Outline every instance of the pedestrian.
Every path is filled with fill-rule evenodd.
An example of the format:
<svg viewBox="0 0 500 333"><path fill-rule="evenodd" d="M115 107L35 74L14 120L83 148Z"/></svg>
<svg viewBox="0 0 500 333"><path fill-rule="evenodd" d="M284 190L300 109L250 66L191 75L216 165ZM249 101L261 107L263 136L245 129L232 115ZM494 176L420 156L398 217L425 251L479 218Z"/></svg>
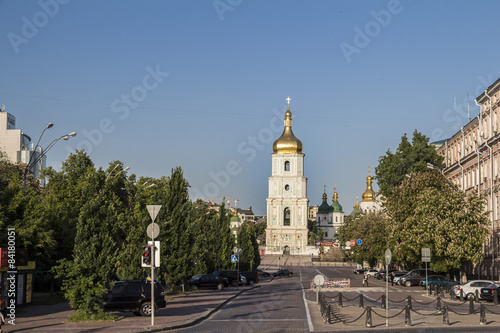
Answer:
<svg viewBox="0 0 500 333"><path fill-rule="evenodd" d="M363 288L365 285L366 282L366 287L368 287L368 275L365 271L363 279Z"/></svg>

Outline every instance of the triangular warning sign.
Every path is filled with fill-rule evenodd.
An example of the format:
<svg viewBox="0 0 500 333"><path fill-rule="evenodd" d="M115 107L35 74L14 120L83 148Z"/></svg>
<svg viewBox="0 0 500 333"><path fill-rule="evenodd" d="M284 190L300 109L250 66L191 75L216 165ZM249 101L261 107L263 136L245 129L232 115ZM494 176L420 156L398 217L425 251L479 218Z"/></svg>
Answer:
<svg viewBox="0 0 500 333"><path fill-rule="evenodd" d="M146 205L147 209L152 220L154 222L162 206L163 205Z"/></svg>

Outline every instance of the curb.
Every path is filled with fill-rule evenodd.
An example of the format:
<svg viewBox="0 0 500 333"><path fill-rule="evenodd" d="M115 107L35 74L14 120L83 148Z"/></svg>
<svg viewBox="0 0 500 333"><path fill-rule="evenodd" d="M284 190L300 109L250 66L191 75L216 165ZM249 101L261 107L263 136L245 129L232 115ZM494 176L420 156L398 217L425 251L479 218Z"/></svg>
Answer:
<svg viewBox="0 0 500 333"><path fill-rule="evenodd" d="M190 322L178 325L172 326L165 326L161 327L135 331L132 333L138 333L159 332L166 331L185 328L197 325L208 318L222 307L243 293L260 287L262 286L258 285L241 291L234 295L229 298L220 304L215 308L211 310L204 315Z"/></svg>

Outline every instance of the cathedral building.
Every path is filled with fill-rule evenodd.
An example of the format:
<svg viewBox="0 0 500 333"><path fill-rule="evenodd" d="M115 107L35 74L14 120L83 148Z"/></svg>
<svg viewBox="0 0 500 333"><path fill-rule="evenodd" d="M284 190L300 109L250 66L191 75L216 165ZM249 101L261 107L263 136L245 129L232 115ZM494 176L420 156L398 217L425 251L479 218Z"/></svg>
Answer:
<svg viewBox="0 0 500 333"><path fill-rule="evenodd" d="M373 189L373 183L372 178L369 170L369 174L366 179L367 188L366 189L362 196L362 200L359 206L359 208L364 214L372 212L373 213L381 210L381 203L379 199Z"/></svg>
<svg viewBox="0 0 500 333"><path fill-rule="evenodd" d="M338 201L338 195L335 185L332 205L330 206L327 202L327 196L326 191L323 195L323 200L322 204L318 207L318 211L316 215L316 227L324 231L324 241L334 241L338 239L336 237L338 228L343 225L344 221L344 213L341 206Z"/></svg>
<svg viewBox="0 0 500 333"><path fill-rule="evenodd" d="M272 174L268 181L269 185L269 195L267 201L266 254L288 254L307 255L308 231L307 225L308 218L307 179L304 175L304 156L302 142L292 133L292 116L289 103L291 98L287 98L288 108L285 114L283 134L273 143L272 164Z"/></svg>

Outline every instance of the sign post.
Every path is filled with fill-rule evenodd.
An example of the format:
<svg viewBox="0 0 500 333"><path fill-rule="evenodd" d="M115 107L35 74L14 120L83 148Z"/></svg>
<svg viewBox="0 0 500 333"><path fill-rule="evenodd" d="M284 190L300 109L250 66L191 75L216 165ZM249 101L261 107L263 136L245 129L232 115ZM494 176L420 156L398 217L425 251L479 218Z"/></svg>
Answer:
<svg viewBox="0 0 500 333"><path fill-rule="evenodd" d="M389 305L388 307L389 301L388 303L389 298L388 289L388 278L389 274L388 265L390 264L392 257L392 253L390 249L387 249L385 253L386 271L386 326L389 326L389 318L388 311Z"/></svg>
<svg viewBox="0 0 500 333"><path fill-rule="evenodd" d="M155 276L154 272L155 268L155 238L159 233L159 229L158 225L154 222L162 206L160 205L146 205L147 209L152 220L152 224L150 225L151 233L150 237L152 238L151 256L151 326L154 326L154 314L156 306L155 305L155 295L154 291L155 281Z"/></svg>
<svg viewBox="0 0 500 333"><path fill-rule="evenodd" d="M427 267L427 263L430 262L430 248L423 248L421 249L422 261L425 262L426 274L426 289L429 290L430 290L428 284L428 276Z"/></svg>

